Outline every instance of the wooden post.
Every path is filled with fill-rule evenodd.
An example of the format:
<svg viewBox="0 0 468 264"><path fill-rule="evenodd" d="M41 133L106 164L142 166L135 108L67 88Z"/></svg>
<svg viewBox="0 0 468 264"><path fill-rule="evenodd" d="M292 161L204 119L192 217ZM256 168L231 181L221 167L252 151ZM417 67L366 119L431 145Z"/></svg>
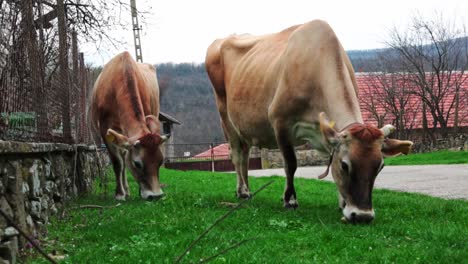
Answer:
<svg viewBox="0 0 468 264"><path fill-rule="evenodd" d="M72 35L72 68L73 66L72 73L72 84L70 85L71 91L71 96L72 100L71 103L74 107L73 111L74 123L74 127L75 141L79 142L79 129L82 118L82 113L84 113L80 111L80 89L81 87L79 83L80 71L79 67L77 35L77 32L73 30Z"/></svg>
<svg viewBox="0 0 468 264"><path fill-rule="evenodd" d="M216 171L215 170L214 157L214 144L212 143L210 143L211 157L211 162L212 172Z"/></svg>
<svg viewBox="0 0 468 264"><path fill-rule="evenodd" d="M80 90L79 99L80 113L82 117L79 124L79 142L84 143L88 143L89 141L88 132L86 122L87 124L87 115L86 117L87 109L86 105L88 85L87 76L87 71L85 67L84 60L84 55L81 51L78 56L79 64L79 73L80 87L79 92Z"/></svg>
<svg viewBox="0 0 468 264"><path fill-rule="evenodd" d="M62 117L63 133L63 137L65 141L71 143L73 140L71 133L70 110L70 92L69 77L68 56L67 33L67 26L66 22L64 0L57 0L57 14L58 20L59 42L59 51L60 81L62 100Z"/></svg>
<svg viewBox="0 0 468 264"><path fill-rule="evenodd" d="M21 11L23 15L23 20L24 32L26 43L29 63L31 74L31 86L33 101L32 109L36 112L36 121L37 133L40 140L46 139L48 130L48 124L46 108L46 97L44 94L43 76L44 72L42 69L43 65L41 57L42 56L38 45L36 30L34 25L33 0L25 0L21 2ZM20 67L25 67L21 65Z"/></svg>
<svg viewBox="0 0 468 264"><path fill-rule="evenodd" d="M453 131L454 135L457 135L459 131L459 125L458 127L459 119L459 87L462 85L457 81L456 85L455 96L454 116L454 127Z"/></svg>

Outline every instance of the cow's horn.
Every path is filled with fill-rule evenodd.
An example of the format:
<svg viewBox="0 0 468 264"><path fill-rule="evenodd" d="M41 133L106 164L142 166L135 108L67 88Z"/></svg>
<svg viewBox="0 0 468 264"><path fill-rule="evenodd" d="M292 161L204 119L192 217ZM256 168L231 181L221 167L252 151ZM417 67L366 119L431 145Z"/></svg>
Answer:
<svg viewBox="0 0 468 264"><path fill-rule="evenodd" d="M381 130L385 138L386 137L388 136L392 133L397 129L392 125L388 124L384 126L379 130Z"/></svg>

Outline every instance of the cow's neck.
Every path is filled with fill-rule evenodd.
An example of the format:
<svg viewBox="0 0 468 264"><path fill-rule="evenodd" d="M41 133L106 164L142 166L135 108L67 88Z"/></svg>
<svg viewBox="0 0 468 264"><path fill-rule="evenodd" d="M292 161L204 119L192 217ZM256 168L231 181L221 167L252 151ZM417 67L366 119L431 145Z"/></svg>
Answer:
<svg viewBox="0 0 468 264"><path fill-rule="evenodd" d="M149 130L144 119L143 118L139 119L133 118L128 115L129 114L124 114L122 117L121 124L123 132L128 138L136 138L136 139L141 137L150 132L149 131Z"/></svg>
<svg viewBox="0 0 468 264"><path fill-rule="evenodd" d="M354 107L351 109L344 110L342 109L330 110L329 113L329 119L335 121L335 130L340 131L352 124L359 123L363 124L363 121L361 113L359 107Z"/></svg>
<svg viewBox="0 0 468 264"><path fill-rule="evenodd" d="M329 116L330 120L335 121L335 128L339 131L343 129L351 124L356 123L363 123L362 115L360 110L359 101L352 80L345 75L340 82L340 78L333 79L334 83L329 87L333 87L336 89L324 89L324 95L328 102L328 109L327 113Z"/></svg>

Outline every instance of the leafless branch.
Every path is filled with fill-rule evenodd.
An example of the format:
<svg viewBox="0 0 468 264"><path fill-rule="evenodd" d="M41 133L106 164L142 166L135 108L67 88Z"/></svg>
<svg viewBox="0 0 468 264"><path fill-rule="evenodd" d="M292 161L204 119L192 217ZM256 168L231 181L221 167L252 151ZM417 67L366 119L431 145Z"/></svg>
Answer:
<svg viewBox="0 0 468 264"><path fill-rule="evenodd" d="M182 254L175 259L174 263L180 263L180 262L187 253L188 252L205 236L217 225L220 223L235 211L241 207L241 206L249 201L258 193L270 185L275 181L271 180L262 186L256 191L255 191L249 199L242 200L238 205L234 207L222 216L216 220L213 224L203 231L190 245L186 248Z"/></svg>

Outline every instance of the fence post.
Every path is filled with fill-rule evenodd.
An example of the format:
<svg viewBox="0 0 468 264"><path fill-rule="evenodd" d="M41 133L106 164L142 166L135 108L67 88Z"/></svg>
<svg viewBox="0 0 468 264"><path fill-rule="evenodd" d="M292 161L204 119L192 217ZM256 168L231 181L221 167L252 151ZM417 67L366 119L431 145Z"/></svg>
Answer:
<svg viewBox="0 0 468 264"><path fill-rule="evenodd" d="M87 117L87 109L86 105L88 85L87 76L87 72L84 61L84 55L81 51L78 56L79 64L79 82L80 86L78 90L80 91L79 98L80 114L82 118L80 118L79 129L79 141L83 143L89 143L88 131L86 130L87 126L86 127Z"/></svg>
<svg viewBox="0 0 468 264"><path fill-rule="evenodd" d="M43 79L44 75L42 55L40 48L38 44L36 30L34 24L34 2L31 0L26 0L21 2L21 10L23 17L22 23L24 27L27 49L27 53L30 67L31 77L30 85L33 92L32 97L32 108L36 115L36 122L37 133L42 141L47 137L48 131L48 124L46 108L46 96L44 96L44 86ZM40 19L38 23L42 23Z"/></svg>
<svg viewBox="0 0 468 264"><path fill-rule="evenodd" d="M212 143L210 143L211 157L211 162L212 172L216 171L215 170L214 159L214 144Z"/></svg>
<svg viewBox="0 0 468 264"><path fill-rule="evenodd" d="M63 135L65 142L72 143L73 139L71 133L70 110L69 76L68 57L67 32L66 27L67 27L64 0L57 0L57 14L58 20L59 42L59 58L61 89L63 98L62 105L62 115Z"/></svg>
<svg viewBox="0 0 468 264"><path fill-rule="evenodd" d="M79 138L79 131L80 125L82 118L82 112L80 112L80 106L79 101L80 95L79 88L80 90L79 79L80 75L79 68L79 59L78 48L77 33L74 29L72 32L72 70L71 74L72 84L70 85L71 93L71 99L75 102L73 112L74 117L73 118L75 125L74 129L75 137L74 136L76 142L80 143Z"/></svg>

